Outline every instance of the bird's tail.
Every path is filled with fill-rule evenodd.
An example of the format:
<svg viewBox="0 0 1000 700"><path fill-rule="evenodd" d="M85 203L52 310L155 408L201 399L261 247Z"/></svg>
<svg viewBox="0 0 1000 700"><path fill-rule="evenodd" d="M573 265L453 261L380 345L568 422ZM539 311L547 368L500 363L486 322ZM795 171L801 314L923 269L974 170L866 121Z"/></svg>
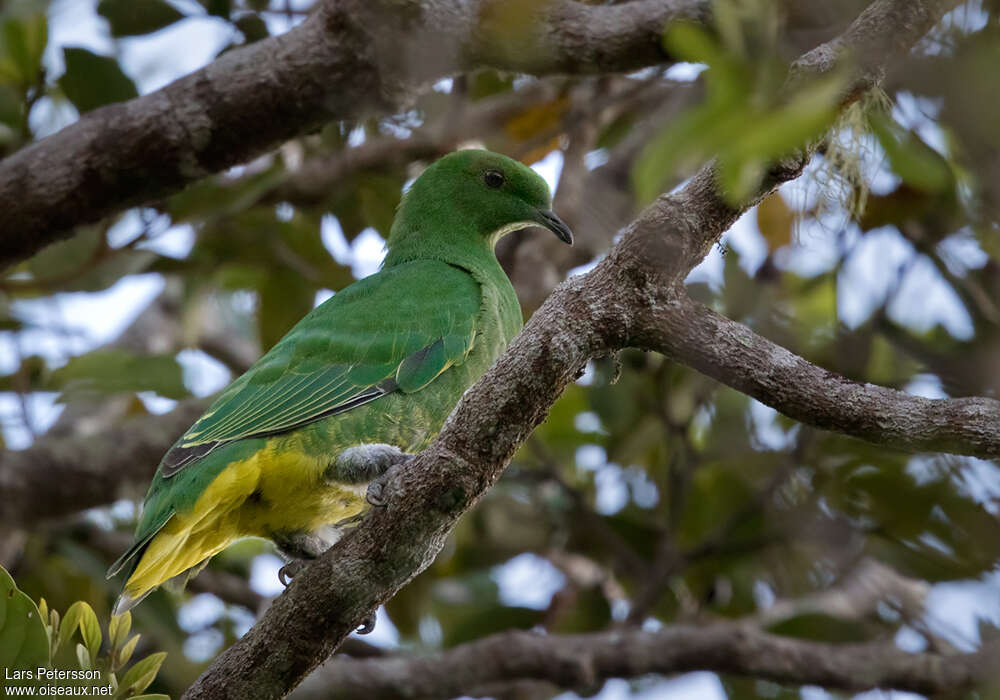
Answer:
<svg viewBox="0 0 1000 700"><path fill-rule="evenodd" d="M222 513L215 517L199 518L185 517L177 513L151 538L132 554L141 554L115 605L114 614L120 614L132 608L156 588L168 582L176 581L180 588L203 568L211 557L221 551L237 538L231 527L226 527L227 523L220 522Z"/></svg>

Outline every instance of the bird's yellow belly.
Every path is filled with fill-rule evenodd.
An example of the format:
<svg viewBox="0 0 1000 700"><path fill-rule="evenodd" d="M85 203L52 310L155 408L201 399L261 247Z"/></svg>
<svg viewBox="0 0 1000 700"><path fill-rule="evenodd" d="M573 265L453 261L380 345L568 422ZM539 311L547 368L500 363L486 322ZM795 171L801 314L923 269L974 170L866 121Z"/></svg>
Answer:
<svg viewBox="0 0 1000 700"><path fill-rule="evenodd" d="M198 500L193 511L198 512L203 501L206 509L218 508L219 502L234 502L233 523L236 537L255 536L270 537L277 533L312 532L326 525L350 518L360 513L366 506L364 485L330 483L323 478L328 461L283 446L277 450L270 441L266 447L245 461L229 465Z"/></svg>
<svg viewBox="0 0 1000 700"><path fill-rule="evenodd" d="M288 448L286 440L278 450L270 439L263 448L249 457L226 466L199 497L190 511L176 513L150 543L126 585L128 594L137 596L215 555L235 540L255 536L271 538L279 534L316 531L325 525L355 517L367 507L364 485L327 483L323 477L327 461Z"/></svg>

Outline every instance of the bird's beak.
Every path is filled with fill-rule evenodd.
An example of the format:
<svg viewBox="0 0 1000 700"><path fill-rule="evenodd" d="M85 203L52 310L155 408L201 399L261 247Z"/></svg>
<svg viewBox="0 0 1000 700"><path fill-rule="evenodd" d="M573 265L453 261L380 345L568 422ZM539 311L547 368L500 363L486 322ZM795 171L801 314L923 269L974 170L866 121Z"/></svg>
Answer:
<svg viewBox="0 0 1000 700"><path fill-rule="evenodd" d="M565 222L560 219L552 210L539 210L537 213L537 222L544 227L550 230L562 241L573 246L573 236L572 232Z"/></svg>

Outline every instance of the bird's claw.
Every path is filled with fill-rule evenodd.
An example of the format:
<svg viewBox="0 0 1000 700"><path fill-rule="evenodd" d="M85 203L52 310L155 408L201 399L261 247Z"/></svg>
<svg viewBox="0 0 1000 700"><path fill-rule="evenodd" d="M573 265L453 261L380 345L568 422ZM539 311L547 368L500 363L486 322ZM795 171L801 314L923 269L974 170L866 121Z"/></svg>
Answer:
<svg viewBox="0 0 1000 700"><path fill-rule="evenodd" d="M376 621L376 614L372 613L364 619L361 625L356 630L357 634L364 635L371 633L375 629Z"/></svg>
<svg viewBox="0 0 1000 700"><path fill-rule="evenodd" d="M287 563L278 570L278 577L283 586L287 587L293 577L299 573L305 567L305 562L298 560L294 560Z"/></svg>
<svg viewBox="0 0 1000 700"><path fill-rule="evenodd" d="M387 504L388 500L386 497L386 486L381 477L369 483L366 492L366 501L372 506L378 508L384 508Z"/></svg>

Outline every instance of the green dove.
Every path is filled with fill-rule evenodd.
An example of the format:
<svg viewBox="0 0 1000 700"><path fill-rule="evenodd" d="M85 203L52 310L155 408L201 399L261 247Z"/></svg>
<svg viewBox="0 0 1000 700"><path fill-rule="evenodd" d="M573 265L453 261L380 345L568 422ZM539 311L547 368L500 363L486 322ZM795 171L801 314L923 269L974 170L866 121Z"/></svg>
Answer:
<svg viewBox="0 0 1000 700"><path fill-rule="evenodd" d="M292 574L296 562L318 556L366 511L368 489L377 487L388 470L430 443L465 390L486 371L523 325L522 314L514 289L494 255L495 244L505 233L531 226L546 227L567 243L573 243L570 230L551 210L551 196L546 182L528 167L508 157L483 150L463 150L445 156L426 169L403 196L387 241L387 254L379 272L348 286L309 313L247 372L233 382L163 457L147 494L132 546L110 569L109 577L129 565L131 571L115 609L116 615L131 608L156 587L175 577L190 575L235 540L246 537L271 538L290 565L282 572Z"/></svg>

